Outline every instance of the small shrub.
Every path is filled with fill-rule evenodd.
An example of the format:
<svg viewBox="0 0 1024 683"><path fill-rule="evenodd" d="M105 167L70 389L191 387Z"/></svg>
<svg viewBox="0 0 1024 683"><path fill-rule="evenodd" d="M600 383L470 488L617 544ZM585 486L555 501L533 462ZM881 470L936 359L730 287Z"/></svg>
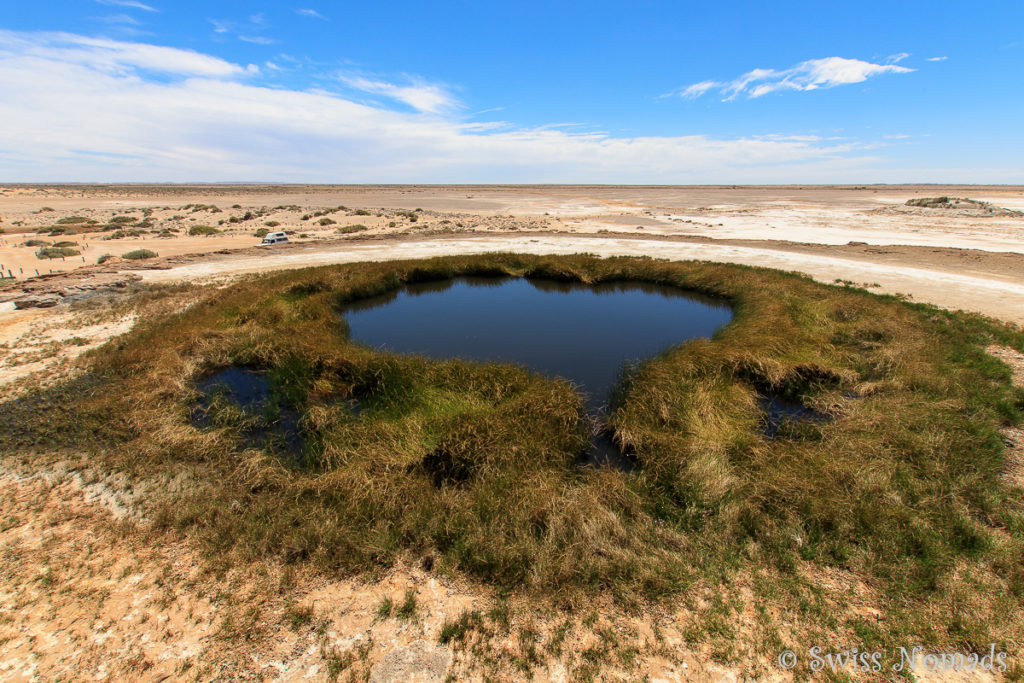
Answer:
<svg viewBox="0 0 1024 683"><path fill-rule="evenodd" d="M190 236L209 235L220 234L222 231L215 227L206 225L195 225L190 227L188 233Z"/></svg>
<svg viewBox="0 0 1024 683"><path fill-rule="evenodd" d="M131 229L118 229L106 237L102 238L105 240L112 240L121 239L139 236L144 233L139 230L133 228Z"/></svg>
<svg viewBox="0 0 1024 683"><path fill-rule="evenodd" d="M36 252L37 259L52 259L80 255L81 252L76 249L65 247L46 247Z"/></svg>
<svg viewBox="0 0 1024 683"><path fill-rule="evenodd" d="M233 209L238 209L242 208L240 204L234 204L230 207Z"/></svg>
<svg viewBox="0 0 1024 683"><path fill-rule="evenodd" d="M97 264L102 264L111 259L115 257L111 254L107 253L100 256L97 260Z"/></svg>
<svg viewBox="0 0 1024 683"><path fill-rule="evenodd" d="M73 216L60 219L55 222L59 225L70 225L90 223L95 223L95 221L91 219L85 217L79 216Z"/></svg>
<svg viewBox="0 0 1024 683"><path fill-rule="evenodd" d="M276 227L280 225L280 222L273 220L269 221L265 221L264 225L271 228Z"/></svg>
<svg viewBox="0 0 1024 683"><path fill-rule="evenodd" d="M394 608L393 602L390 597L385 597L378 606L377 611L377 616L382 619L390 617Z"/></svg>
<svg viewBox="0 0 1024 683"><path fill-rule="evenodd" d="M252 234L256 237L261 238L266 236L270 231L266 228L259 228Z"/></svg>
<svg viewBox="0 0 1024 683"><path fill-rule="evenodd" d="M351 213L353 214L351 215L358 216L370 216L371 212L367 210L363 209L357 209Z"/></svg>
<svg viewBox="0 0 1024 683"><path fill-rule="evenodd" d="M134 224L140 221L136 217L125 215L112 217L108 222L108 224L117 225Z"/></svg>
<svg viewBox="0 0 1024 683"><path fill-rule="evenodd" d="M52 246L56 248L69 247L73 248L78 246L76 242L70 241L60 241L53 244Z"/></svg>
<svg viewBox="0 0 1024 683"><path fill-rule="evenodd" d="M366 226L361 224L355 224L353 225L343 226L336 229L336 232L342 234L347 234L364 231L370 229Z"/></svg>
<svg viewBox="0 0 1024 683"><path fill-rule="evenodd" d="M158 256L157 252L147 249L138 249L122 254L122 258L130 260L138 260L154 258Z"/></svg>
<svg viewBox="0 0 1024 683"><path fill-rule="evenodd" d="M40 239L30 239L25 242L24 245L30 247L45 247L50 246L50 242Z"/></svg>
<svg viewBox="0 0 1024 683"><path fill-rule="evenodd" d="M327 226L332 225L336 223L333 219L325 217L326 218L322 218L317 222L322 226Z"/></svg>

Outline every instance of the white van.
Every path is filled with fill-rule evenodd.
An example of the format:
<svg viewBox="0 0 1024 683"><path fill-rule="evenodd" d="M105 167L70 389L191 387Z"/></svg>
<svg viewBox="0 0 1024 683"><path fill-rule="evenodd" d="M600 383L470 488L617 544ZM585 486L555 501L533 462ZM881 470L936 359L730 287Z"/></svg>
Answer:
<svg viewBox="0 0 1024 683"><path fill-rule="evenodd" d="M290 242L285 232L271 232L264 237L261 245L270 245Z"/></svg>

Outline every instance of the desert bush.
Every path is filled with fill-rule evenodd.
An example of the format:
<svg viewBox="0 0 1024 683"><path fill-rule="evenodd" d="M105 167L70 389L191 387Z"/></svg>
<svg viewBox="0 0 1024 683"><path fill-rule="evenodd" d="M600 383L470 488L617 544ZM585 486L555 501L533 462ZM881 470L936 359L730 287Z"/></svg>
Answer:
<svg viewBox="0 0 1024 683"><path fill-rule="evenodd" d="M134 228L125 229L121 228L102 238L105 240L115 240L141 236L141 235L146 234L142 231Z"/></svg>
<svg viewBox="0 0 1024 683"><path fill-rule="evenodd" d="M147 249L138 249L122 254L120 258L131 260L140 260L154 258L158 256L157 252Z"/></svg>
<svg viewBox="0 0 1024 683"><path fill-rule="evenodd" d="M36 252L36 257L39 259L54 259L80 255L81 251L68 247L45 247Z"/></svg>
<svg viewBox="0 0 1024 683"><path fill-rule="evenodd" d="M332 225L337 223L333 219L324 217L326 218L321 218L317 223L322 226L327 226Z"/></svg>
<svg viewBox="0 0 1024 683"><path fill-rule="evenodd" d="M367 226L360 224L352 224L354 225L342 226L336 229L336 232L342 234L349 234L363 231L368 230Z"/></svg>
<svg viewBox="0 0 1024 683"><path fill-rule="evenodd" d="M97 264L102 264L111 259L116 257L111 254L107 253L100 256L97 260Z"/></svg>
<svg viewBox="0 0 1024 683"><path fill-rule="evenodd" d="M220 234L222 231L215 227L206 225L194 225L189 228L188 233L191 236L209 235Z"/></svg>

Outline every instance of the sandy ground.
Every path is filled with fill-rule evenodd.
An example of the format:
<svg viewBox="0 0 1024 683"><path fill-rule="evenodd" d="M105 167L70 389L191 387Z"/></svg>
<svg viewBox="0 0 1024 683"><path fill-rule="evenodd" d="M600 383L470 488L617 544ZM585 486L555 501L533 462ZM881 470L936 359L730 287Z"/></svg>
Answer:
<svg viewBox="0 0 1024 683"><path fill-rule="evenodd" d="M840 280L953 309L961 308L1024 324L1024 216L905 207L907 199L944 195L970 197L1013 210L1024 209L1024 187L731 188L503 187L132 187L0 187L0 264L14 276L0 287L0 385L14 386L26 377L71 372L76 355L130 329L135 319L98 298L86 306L15 310L12 301L27 291L79 296L92 280L135 273L148 282L227 281L237 274L332 263L506 250L558 254L582 252L722 261L799 271L825 282ZM66 472L29 472L5 461L0 467L0 680L324 680L334 673L371 681L408 680L409 661L425 680L480 678L472 652L438 646L441 623L466 609L486 608L492 600L483 589L443 580L415 565L397 569L376 581L330 581L269 563L220 571L182 538L155 538L113 483ZM617 679L734 681L740 673L715 665L707 652L690 650L682 637L687 614L655 614L603 625L649 652L630 670L607 670ZM576 626L567 652L533 669L536 680L567 681L596 630ZM62 261L40 261L25 240L73 241L82 254ZM385 597L398 602L411 589L420 605L415 619L404 621L376 614ZM1005 475L1011 481L1024 481L1024 437L1018 430L1005 434L1014 452ZM139 235L107 240L115 231L99 229L120 215L149 222ZM101 254L118 255L143 246L160 253L154 261L94 263ZM292 245L256 248L258 228L292 231ZM520 656L522 644L512 635L485 644L502 658ZM1008 349L992 350L1023 373L1024 358ZM214 236L187 236L194 225L210 225L224 231ZM50 236L38 232L52 225L70 226L69 234ZM65 278L34 278L35 270L65 272ZM838 579L837 594L847 599L850 587ZM539 625L539 641L550 637L551 625ZM762 664L760 678L783 674ZM345 226L366 226L354 233L338 233ZM95 222L58 223L73 217Z"/></svg>
<svg viewBox="0 0 1024 683"><path fill-rule="evenodd" d="M8 292L38 273L63 272L93 265L102 254L117 256L142 247L157 252L159 259L134 264L113 260L111 268L161 267L144 274L151 281L229 276L234 273L360 260L505 250L551 253L583 252L723 261L800 271L826 282L842 280L949 308L961 308L1024 323L1024 188L1018 187L663 187L481 187L159 186L103 187L0 187L0 265L15 278L7 283ZM905 201L930 196L955 196L987 201L999 212L908 207ZM23 246L29 238L71 243L81 254L51 261L36 258L37 247ZM258 228L290 231L292 246L251 251ZM110 220L146 220L138 235L115 238L117 230L101 230ZM71 233L51 236L37 232L67 220L94 221L63 224ZM206 224L223 232L208 236L188 236L189 228Z"/></svg>
<svg viewBox="0 0 1024 683"><path fill-rule="evenodd" d="M59 469L28 474L0 468L0 681L103 680L134 681L197 680L324 681L339 673L340 680L407 681L490 680L480 659L491 659L501 680L512 676L511 662L526 655L518 631L524 627L536 632L537 647L551 642L556 623L542 623L543 615L516 606L507 632L493 636L477 650L438 645L441 626L466 610L487 610L495 601L486 590L439 578L415 565L395 569L376 581L328 580L306 571L272 563L256 563L240 568L218 568L180 539L147 535L144 521L132 515L130 496L114 482L92 481ZM533 662L533 681L567 681L584 662L581 652L597 643L596 631L613 634L616 643L646 652L629 668L618 662L602 668L614 680L691 681L736 681L736 673L708 661L707 654L688 648L682 635L688 614L648 614L581 626L578 617L568 631L562 653ZM412 617L381 616L380 606L387 599L399 606L411 592L417 605ZM785 680L781 673L766 680Z"/></svg>

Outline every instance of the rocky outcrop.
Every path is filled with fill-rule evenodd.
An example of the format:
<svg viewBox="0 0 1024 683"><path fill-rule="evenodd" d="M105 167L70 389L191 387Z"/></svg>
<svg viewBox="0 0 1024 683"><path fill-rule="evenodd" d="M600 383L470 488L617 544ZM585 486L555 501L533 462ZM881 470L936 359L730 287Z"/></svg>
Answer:
<svg viewBox="0 0 1024 683"><path fill-rule="evenodd" d="M34 294L19 298L14 300L15 309L42 308L47 308L55 306L62 302L62 296L55 294Z"/></svg>

